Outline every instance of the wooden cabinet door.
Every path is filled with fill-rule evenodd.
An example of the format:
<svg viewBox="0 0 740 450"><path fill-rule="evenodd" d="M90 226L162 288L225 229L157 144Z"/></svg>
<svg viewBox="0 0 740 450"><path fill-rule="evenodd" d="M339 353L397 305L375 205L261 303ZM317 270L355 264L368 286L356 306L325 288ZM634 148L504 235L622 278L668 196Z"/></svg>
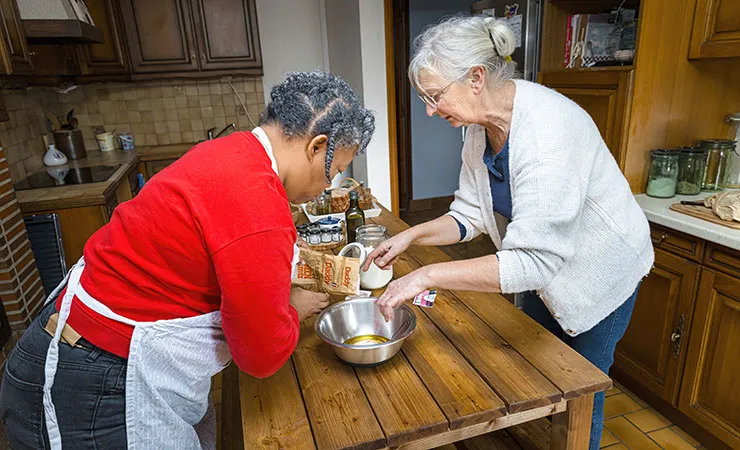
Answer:
<svg viewBox="0 0 740 450"><path fill-rule="evenodd" d="M595 70L593 71L562 71L541 73L539 79L540 83L552 88L571 99L589 113L597 126L604 140L620 167L623 168L626 154L626 135L628 123L629 99L632 88L633 70Z"/></svg>
<svg viewBox="0 0 740 450"><path fill-rule="evenodd" d="M16 0L0 0L0 25L2 25L2 45L0 45L0 51L5 74L29 74L32 70L32 65L26 40L23 25L16 4Z"/></svg>
<svg viewBox="0 0 740 450"><path fill-rule="evenodd" d="M615 355L615 362L612 372L618 377L623 374L628 376L675 406L679 390L681 371L686 352L688 329L690 324L694 295L700 265L686 259L661 250L656 250L654 268L640 287L630 324L622 340L618 343Z"/></svg>
<svg viewBox="0 0 740 450"><path fill-rule="evenodd" d="M740 448L740 279L723 275L711 269L703 268L700 281L686 364L679 399L679 410L727 444L730 448Z"/></svg>
<svg viewBox="0 0 740 450"><path fill-rule="evenodd" d="M258 33L256 10L254 0L192 0L201 70L246 69L260 69L262 64Z"/></svg>
<svg viewBox="0 0 740 450"><path fill-rule="evenodd" d="M89 12L96 26L102 30L104 37L104 43L98 44L79 45L81 67L82 73L88 75L127 74L129 70L128 60L126 52L118 2L111 0L87 0L86 4Z"/></svg>
<svg viewBox="0 0 740 450"><path fill-rule="evenodd" d="M121 6L128 46L132 72L137 73L186 72L199 70L193 38L190 5L187 0L121 0Z"/></svg>
<svg viewBox="0 0 740 450"><path fill-rule="evenodd" d="M149 179L159 172L164 169L177 160L178 159L167 159L165 160L147 161L145 165L146 165L146 171L147 179Z"/></svg>
<svg viewBox="0 0 740 450"><path fill-rule="evenodd" d="M736 0L698 0L696 6L689 50L689 59L740 58L740 3Z"/></svg>

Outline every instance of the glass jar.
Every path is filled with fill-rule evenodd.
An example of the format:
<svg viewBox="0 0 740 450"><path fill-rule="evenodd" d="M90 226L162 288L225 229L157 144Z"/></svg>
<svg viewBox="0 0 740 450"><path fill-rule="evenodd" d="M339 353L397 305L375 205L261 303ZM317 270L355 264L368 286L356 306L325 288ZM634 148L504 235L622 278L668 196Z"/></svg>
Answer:
<svg viewBox="0 0 740 450"><path fill-rule="evenodd" d="M713 139L711 140L703 140L697 141L697 146L706 151L706 159L703 184L701 189L708 190L716 190L720 188L721 175L723 175L724 166L726 162L726 153L735 147L733 141L720 139Z"/></svg>
<svg viewBox="0 0 740 450"><path fill-rule="evenodd" d="M674 150L654 150L650 152L652 158L646 192L650 197L665 198L675 197L678 174L678 156L679 152Z"/></svg>
<svg viewBox="0 0 740 450"><path fill-rule="evenodd" d="M362 245L369 255L380 243L386 240L386 227L381 225L365 225L357 228L356 235L356 242ZM383 287L389 283L393 276L393 272L392 267L387 270L383 270L377 267L373 261L367 272L361 271L360 278L360 285L365 289L377 289Z"/></svg>
<svg viewBox="0 0 740 450"><path fill-rule="evenodd" d="M331 229L321 229L321 243L325 244L326 243L331 243L332 241L332 233Z"/></svg>
<svg viewBox="0 0 740 450"><path fill-rule="evenodd" d="M725 162L723 169L723 173L721 176L720 187L730 189L740 189L740 146L738 146L736 141L727 141L732 143L732 147L729 144L724 156Z"/></svg>
<svg viewBox="0 0 740 450"><path fill-rule="evenodd" d="M684 195L696 195L700 193L704 174L705 155L705 151L701 149L690 147L685 147L679 151L678 167L678 175L676 187L676 193Z"/></svg>
<svg viewBox="0 0 740 450"><path fill-rule="evenodd" d="M316 197L316 202L315 200L316 207L316 211L317 215L323 215L330 214L331 212L330 194L325 190L323 193Z"/></svg>
<svg viewBox="0 0 740 450"><path fill-rule="evenodd" d="M331 229L332 237L332 241L335 242L341 242L343 238L342 231L343 230L339 227L335 227Z"/></svg>
<svg viewBox="0 0 740 450"><path fill-rule="evenodd" d="M317 229L312 229L309 233L309 238L308 243L311 245L317 245L321 244L321 232Z"/></svg>

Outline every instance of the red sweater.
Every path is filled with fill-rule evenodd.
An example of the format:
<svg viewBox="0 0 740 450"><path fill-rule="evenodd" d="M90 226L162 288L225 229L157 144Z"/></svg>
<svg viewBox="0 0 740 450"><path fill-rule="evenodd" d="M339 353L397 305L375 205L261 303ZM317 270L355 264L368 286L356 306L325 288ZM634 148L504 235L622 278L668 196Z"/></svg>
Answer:
<svg viewBox="0 0 740 450"><path fill-rule="evenodd" d="M295 348L299 333L299 322L296 310L289 305L291 264L296 233L285 190L271 166L271 162L257 138L249 131L200 144L150 180L136 198L118 206L109 222L89 239L84 249L86 267L80 281L88 293L120 315L138 321L149 321L190 317L220 310L223 318L223 329L234 360L240 369L256 377L270 376L285 363ZM133 327L100 316L75 298L68 322L82 336L103 349L127 358Z"/></svg>

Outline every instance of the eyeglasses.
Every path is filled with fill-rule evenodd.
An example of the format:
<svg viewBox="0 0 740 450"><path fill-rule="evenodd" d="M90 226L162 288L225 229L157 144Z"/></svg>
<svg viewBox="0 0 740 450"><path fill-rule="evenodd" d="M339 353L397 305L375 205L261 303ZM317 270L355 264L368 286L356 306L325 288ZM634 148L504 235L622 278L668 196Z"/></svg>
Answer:
<svg viewBox="0 0 740 450"><path fill-rule="evenodd" d="M434 109L438 109L439 101L441 96L455 83L466 77L467 73L462 76L454 80L445 86L441 89L434 95L430 96L424 93L417 93L418 97L427 105Z"/></svg>

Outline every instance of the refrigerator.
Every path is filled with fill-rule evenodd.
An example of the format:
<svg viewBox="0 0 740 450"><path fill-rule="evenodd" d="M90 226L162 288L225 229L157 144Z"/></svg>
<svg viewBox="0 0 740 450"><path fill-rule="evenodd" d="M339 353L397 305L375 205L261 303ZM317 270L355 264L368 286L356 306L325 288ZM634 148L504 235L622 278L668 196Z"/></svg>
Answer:
<svg viewBox="0 0 740 450"><path fill-rule="evenodd" d="M517 40L516 49L511 58L517 63L517 70L523 79L536 82L538 70L541 41L543 0L519 0L515 2L504 0L483 0L472 3L471 8L471 14L481 14L507 20L514 33Z"/></svg>

